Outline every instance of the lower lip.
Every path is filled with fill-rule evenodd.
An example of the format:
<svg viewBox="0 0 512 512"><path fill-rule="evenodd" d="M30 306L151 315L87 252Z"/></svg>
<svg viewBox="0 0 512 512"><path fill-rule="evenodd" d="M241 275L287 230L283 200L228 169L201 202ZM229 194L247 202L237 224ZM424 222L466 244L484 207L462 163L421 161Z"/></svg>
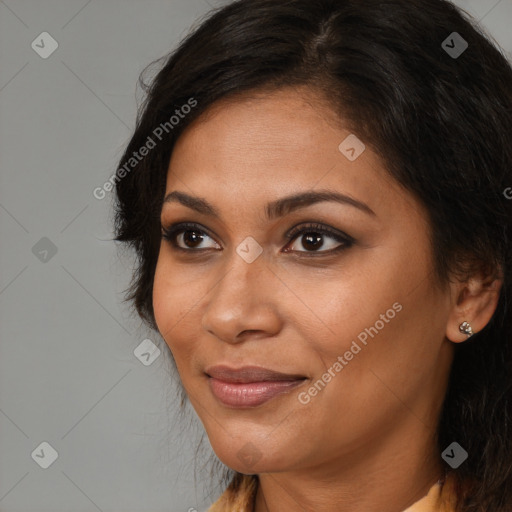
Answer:
<svg viewBox="0 0 512 512"><path fill-rule="evenodd" d="M277 396L297 387L306 380L254 382L246 383L230 383L209 377L210 388L215 396L225 405L238 408L259 406Z"/></svg>

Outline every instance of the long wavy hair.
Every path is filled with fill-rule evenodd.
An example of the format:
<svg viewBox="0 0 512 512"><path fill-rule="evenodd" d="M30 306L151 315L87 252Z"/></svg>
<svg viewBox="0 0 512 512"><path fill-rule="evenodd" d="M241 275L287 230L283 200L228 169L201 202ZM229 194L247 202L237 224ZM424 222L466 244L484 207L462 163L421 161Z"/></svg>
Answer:
<svg viewBox="0 0 512 512"><path fill-rule="evenodd" d="M115 239L133 249L138 261L125 296L146 324L157 331L152 304L153 281L161 239L160 214L165 191L167 170L173 146L184 129L216 101L246 92L308 85L326 98L341 122L381 156L387 172L426 207L432 231L431 241L436 280L445 286L455 276L463 278L478 270L504 278L497 309L488 325L466 342L455 345L455 356L437 433L440 454L455 439L470 455L458 469L446 468L456 483L458 512L511 512L512 506L512 332L511 279L512 257L512 68L505 55L469 14L444 0L238 0L210 12L165 59L157 74L148 84L140 77L146 96L139 109L136 126L115 174ZM457 32L468 47L459 55L448 50L461 48ZM133 159L143 146L151 147L144 157ZM232 472L235 487L242 474Z"/></svg>

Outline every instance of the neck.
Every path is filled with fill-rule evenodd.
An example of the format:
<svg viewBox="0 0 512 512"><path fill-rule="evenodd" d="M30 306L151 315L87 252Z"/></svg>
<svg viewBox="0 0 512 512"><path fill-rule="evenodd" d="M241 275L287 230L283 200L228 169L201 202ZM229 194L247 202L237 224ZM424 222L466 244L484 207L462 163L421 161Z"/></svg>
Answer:
<svg viewBox="0 0 512 512"><path fill-rule="evenodd" d="M254 512L273 512L283 510L298 512L321 510L327 512L402 512L426 495L431 487L444 475L435 439L431 436L425 434L426 429L423 425L423 436L402 429L391 432L384 444L381 439L377 443L366 443L361 454L361 449L351 454L345 454L342 461L338 458L315 467L301 468L301 470L273 473L264 473L259 475L259 483L256 495Z"/></svg>

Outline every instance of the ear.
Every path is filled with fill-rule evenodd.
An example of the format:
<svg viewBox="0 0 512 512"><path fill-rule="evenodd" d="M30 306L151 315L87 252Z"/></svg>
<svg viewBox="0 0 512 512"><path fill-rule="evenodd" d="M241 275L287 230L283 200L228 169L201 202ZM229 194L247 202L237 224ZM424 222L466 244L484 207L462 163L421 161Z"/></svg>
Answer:
<svg viewBox="0 0 512 512"><path fill-rule="evenodd" d="M463 342L468 339L468 335L459 331L459 326L465 321L469 323L474 334L482 330L490 321L496 309L499 299L500 293L503 283L501 269L498 277L480 273L474 275L464 282L458 282L452 285L452 309L449 316L446 331L446 337L451 341L457 343Z"/></svg>

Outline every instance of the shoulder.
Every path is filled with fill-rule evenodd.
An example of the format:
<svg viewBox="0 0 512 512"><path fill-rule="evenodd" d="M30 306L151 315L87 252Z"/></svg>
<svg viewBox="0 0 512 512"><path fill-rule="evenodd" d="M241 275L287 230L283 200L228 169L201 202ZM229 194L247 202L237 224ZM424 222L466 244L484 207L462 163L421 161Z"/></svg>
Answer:
<svg viewBox="0 0 512 512"><path fill-rule="evenodd" d="M236 474L224 492L219 498L206 512L253 512L253 506L258 484L258 480L257 475L250 475ZM456 496L454 480L448 477L443 484L438 483L431 487L427 495L403 512L455 512Z"/></svg>
<svg viewBox="0 0 512 512"><path fill-rule="evenodd" d="M403 512L456 512L456 498L455 485L453 479L447 477L445 482L439 482L432 486L429 491L428 494L408 508Z"/></svg>
<svg viewBox="0 0 512 512"><path fill-rule="evenodd" d="M214 504L209 508L207 512L252 512L254 500L256 493L258 481L257 475L250 475L236 474L224 492Z"/></svg>

